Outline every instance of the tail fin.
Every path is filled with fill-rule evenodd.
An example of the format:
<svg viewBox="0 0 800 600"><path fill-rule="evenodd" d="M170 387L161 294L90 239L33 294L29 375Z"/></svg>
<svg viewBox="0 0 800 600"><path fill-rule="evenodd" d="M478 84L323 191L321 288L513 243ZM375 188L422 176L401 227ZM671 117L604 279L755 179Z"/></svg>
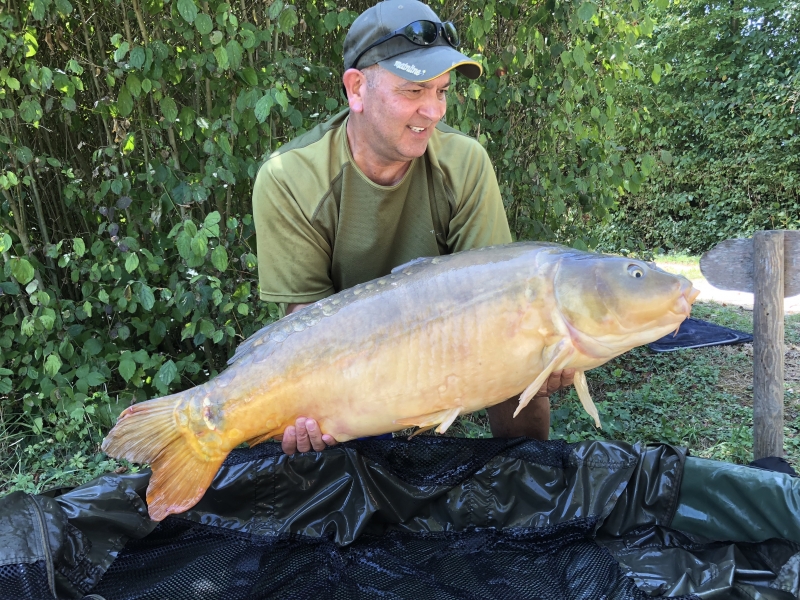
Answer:
<svg viewBox="0 0 800 600"><path fill-rule="evenodd" d="M170 514L184 512L196 504L210 485L226 454L214 448L205 453L199 444L190 444L184 428L179 426L174 412L180 400L178 394L130 406L122 412L117 422L103 442L102 450L111 456L137 463L149 463L152 473L147 490L147 501L150 518L159 522Z"/></svg>

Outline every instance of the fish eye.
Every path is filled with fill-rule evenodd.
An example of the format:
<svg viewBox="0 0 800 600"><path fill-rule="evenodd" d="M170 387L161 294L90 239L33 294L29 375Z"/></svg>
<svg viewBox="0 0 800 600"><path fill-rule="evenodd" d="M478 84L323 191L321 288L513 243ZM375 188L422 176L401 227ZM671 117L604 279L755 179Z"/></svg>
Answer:
<svg viewBox="0 0 800 600"><path fill-rule="evenodd" d="M631 276L636 278L640 278L644 276L644 270L640 266L635 264L628 265L628 272Z"/></svg>

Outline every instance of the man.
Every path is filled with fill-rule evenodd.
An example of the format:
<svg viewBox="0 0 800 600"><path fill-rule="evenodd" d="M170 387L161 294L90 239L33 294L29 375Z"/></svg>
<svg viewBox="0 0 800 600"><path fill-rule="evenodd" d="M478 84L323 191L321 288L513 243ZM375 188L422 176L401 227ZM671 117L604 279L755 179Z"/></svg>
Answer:
<svg viewBox="0 0 800 600"><path fill-rule="evenodd" d="M350 108L279 149L261 167L253 191L253 211L256 223L261 299L287 305L286 314L354 285L385 275L394 267L418 257L438 255L512 241L495 174L486 152L476 140L442 124L453 69L474 80L483 72L480 64L457 51L458 37L454 24L442 22L430 8L415 0L386 0L363 12L353 23L345 39L343 81ZM512 418L517 398L487 409L493 436L526 436L547 440L549 429L549 393L572 382L572 373L565 370L554 375L516 420ZM323 433L313 419L303 417L285 431L281 448L288 454L322 449L337 442Z"/></svg>

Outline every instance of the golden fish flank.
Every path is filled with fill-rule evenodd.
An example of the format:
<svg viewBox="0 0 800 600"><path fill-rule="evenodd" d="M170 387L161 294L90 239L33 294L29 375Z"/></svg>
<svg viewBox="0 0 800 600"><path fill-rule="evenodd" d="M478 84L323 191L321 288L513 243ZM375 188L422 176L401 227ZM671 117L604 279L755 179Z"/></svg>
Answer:
<svg viewBox="0 0 800 600"><path fill-rule="evenodd" d="M698 293L687 279L650 268L645 262L578 251L553 244L519 243L412 261L381 278L331 296L260 330L239 346L227 370L208 383L175 395L133 405L123 412L102 446L108 454L152 466L147 496L151 518L157 520L191 508L205 492L228 452L244 441L254 444L278 436L300 416L315 417L323 430L341 441L394 431L413 426L445 432L458 415L498 403L521 393L520 411L553 371L569 367L577 369L575 385L582 403L600 427L599 418L588 391L584 372L638 345L653 341L676 329L687 316Z"/></svg>

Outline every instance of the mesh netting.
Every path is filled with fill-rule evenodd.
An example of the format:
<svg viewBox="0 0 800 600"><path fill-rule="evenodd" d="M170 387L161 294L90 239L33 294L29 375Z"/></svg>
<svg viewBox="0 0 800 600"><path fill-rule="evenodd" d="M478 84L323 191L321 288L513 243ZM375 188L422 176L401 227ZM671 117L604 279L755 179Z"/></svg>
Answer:
<svg viewBox="0 0 800 600"><path fill-rule="evenodd" d="M467 444L457 438L421 436L410 440L401 438L383 441L354 441L347 444L364 457L382 466L395 476L412 485L420 486L439 485L451 487L458 485L476 472L495 456L523 443L524 439L513 440L492 438L472 440Z"/></svg>
<svg viewBox="0 0 800 600"><path fill-rule="evenodd" d="M623 575L611 554L590 539L594 524L593 520L577 520L549 529L501 531L487 529L456 533L411 534L394 532L379 537L363 536L350 546L340 547L327 539L292 536L259 536L236 533L169 517L147 538L129 543L93 592L109 600L184 599L339 599L374 598L397 599L496 599L599 600L644 600L648 597Z"/></svg>
<svg viewBox="0 0 800 600"><path fill-rule="evenodd" d="M48 587L48 579L44 560L28 564L0 565L0 599L17 600L21 598L53 598L52 593Z"/></svg>

